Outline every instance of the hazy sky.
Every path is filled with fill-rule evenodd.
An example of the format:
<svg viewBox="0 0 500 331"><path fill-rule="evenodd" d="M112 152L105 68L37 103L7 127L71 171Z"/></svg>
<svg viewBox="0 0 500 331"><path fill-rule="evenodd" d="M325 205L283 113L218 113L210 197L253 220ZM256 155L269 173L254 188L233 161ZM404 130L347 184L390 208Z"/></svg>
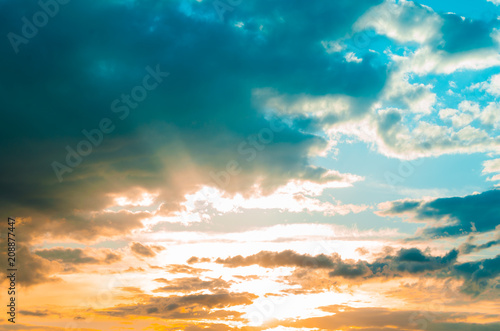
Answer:
<svg viewBox="0 0 500 331"><path fill-rule="evenodd" d="M7 314L0 315L0 330L187 330L235 331L414 330L500 330L500 0L455 1L309 0L0 0L0 95L2 103L0 210L3 214L2 247L6 247L7 216L16 218L18 283L16 324L9 323ZM5 274L1 294L2 304L9 302ZM6 273L7 250L1 250L2 272Z"/></svg>

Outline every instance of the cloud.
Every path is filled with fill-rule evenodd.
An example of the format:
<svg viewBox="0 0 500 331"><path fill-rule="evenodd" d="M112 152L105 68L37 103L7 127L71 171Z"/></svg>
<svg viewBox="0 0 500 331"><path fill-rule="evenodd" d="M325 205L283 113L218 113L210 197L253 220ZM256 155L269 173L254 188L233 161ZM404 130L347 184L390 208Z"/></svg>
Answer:
<svg viewBox="0 0 500 331"><path fill-rule="evenodd" d="M242 4L225 24L221 24L211 2L195 2L187 4L188 12L177 2L162 2L156 6L158 17L145 2L127 2L115 1L87 6L76 3L64 7L64 14L47 26L15 55L12 49L2 48L2 81L9 86L4 123L8 130L1 133L2 147L1 152L12 157L10 161L1 165L3 193L1 207L17 217L37 217L43 225L31 234L47 233L59 238L68 237L83 241L127 233L141 227L142 214L125 217L124 212L101 212L115 205L117 197L129 196L128 191L142 191L154 196L154 202L169 202L170 211L177 211L186 194L194 192L201 186L217 186L208 174L225 171L228 162L236 161L241 172L220 189L232 193L248 193L257 183L268 193L292 180L317 180L311 173L310 156L328 145L324 138L269 116L253 104L252 90L269 88L288 95L341 94L373 98L384 85L386 71L384 65L367 56L362 57L362 63L346 62L342 54L327 54L320 41L343 36L359 16L377 2L365 0L355 3L344 0L330 3L309 4L260 1L254 4ZM110 119L115 130L103 137L71 172L65 173L60 184L51 166L53 162L67 163L68 148L75 150L80 142L90 140L83 131L92 132L94 141L100 135L95 131L103 117ZM121 98L141 83L148 73L146 67L158 68L171 74L138 105L126 105ZM2 15L0 20L5 31L19 31L19 17L39 9L35 2L26 6L14 1L2 1ZM272 127L280 127L265 144L258 139ZM297 27L297 21L307 22L309 15L316 15L315 25L305 24ZM92 32L81 28L89 20L95 23ZM233 20L245 22L244 28L234 27ZM122 110L110 109L116 99ZM129 113L127 118L121 119L125 108ZM135 27L127 33L123 33L131 24ZM13 143L10 139L14 133L18 139ZM36 104L25 103L29 100L37 100ZM25 113L23 122L17 117ZM95 33L104 29L106 34Z"/></svg>
<svg viewBox="0 0 500 331"><path fill-rule="evenodd" d="M118 306L97 311L101 314L118 317L133 316L155 316L164 319L193 319L218 318L242 315L234 311L228 311L223 309L233 306L250 304L258 296L248 293L236 293L222 292L215 294L195 294L179 296L159 297L150 297L143 303L130 306Z"/></svg>
<svg viewBox="0 0 500 331"><path fill-rule="evenodd" d="M16 280L17 283L23 286L29 287L46 283L49 283L61 281L62 280L55 275L63 269L57 262L52 262L32 253L26 246L18 243L16 249L16 266L18 270L25 270L30 272L18 272ZM2 253L3 268L4 282L5 280L5 275L7 268L7 257L6 253Z"/></svg>
<svg viewBox="0 0 500 331"><path fill-rule="evenodd" d="M221 264L227 267L238 267L254 265L256 264L260 266L268 268L283 267L299 267L320 268L331 268L336 265L333 259L323 254L314 256L298 254L290 249L282 252L278 252L262 251L256 254L245 257L240 255L223 259L219 258L215 260L216 263Z"/></svg>
<svg viewBox="0 0 500 331"><path fill-rule="evenodd" d="M168 273L173 274L180 274L199 275L201 272L208 271L208 269L196 268L195 268L188 265L176 264L170 264L164 267L164 268ZM204 260L203 258L200 260Z"/></svg>
<svg viewBox="0 0 500 331"><path fill-rule="evenodd" d="M493 247L497 245L500 245L500 239L496 240L494 240L486 242L487 243L477 245L468 243L466 243L460 246L460 252L463 254L469 254L473 252L477 252L486 249Z"/></svg>
<svg viewBox="0 0 500 331"><path fill-rule="evenodd" d="M47 215L34 212L31 217L25 218L16 218L24 227L24 231L20 234L25 242L36 243L42 240L55 239L69 239L78 242L94 242L103 238L109 239L127 234L134 229L143 228L142 220L151 216L150 212L131 212L126 210L114 211L105 210L88 213L84 212L73 212L62 217L55 216L52 218Z"/></svg>
<svg viewBox="0 0 500 331"><path fill-rule="evenodd" d="M198 263L208 262L212 261L208 258L199 258L195 256L194 256L187 260L188 265L189 264Z"/></svg>
<svg viewBox="0 0 500 331"><path fill-rule="evenodd" d="M282 322L276 322L277 325L299 328L314 328L324 330L347 330L351 328L358 330L372 331L393 330L394 328L402 330L420 330L424 329L434 331L470 330L491 331L496 329L500 324L498 323L487 323L481 324L477 323L457 322L457 320L465 320L467 316L473 316L466 313L436 312L424 310L420 311L412 310L394 310L383 308L372 307L360 308L355 308L339 305L322 307L323 311L334 313L333 315L294 320Z"/></svg>
<svg viewBox="0 0 500 331"><path fill-rule="evenodd" d="M463 197L443 198L434 199L429 201L415 200L398 201L381 205L383 210L378 213L383 216L407 216L411 221L424 222L432 225L420 231L419 235L423 237L432 238L464 236L474 232L482 233L492 231L500 224L500 220L498 216L500 213L500 190L492 190L477 194Z"/></svg>
<svg viewBox="0 0 500 331"><path fill-rule="evenodd" d="M161 249L160 250L164 249L163 247L159 246L145 246L138 242L133 242L130 247L131 250L134 254L145 257L152 257L156 256L156 254L155 250Z"/></svg>
<svg viewBox="0 0 500 331"><path fill-rule="evenodd" d="M439 117L444 120L450 120L455 128L460 128L470 124L471 122L479 116L480 112L478 103L466 101L462 101L458 106L458 110L452 109L443 109L439 111Z"/></svg>
<svg viewBox="0 0 500 331"><path fill-rule="evenodd" d="M241 255L224 259L218 258L214 262L231 268L255 265L267 268L286 267L313 269L324 269L328 270L331 277L340 277L348 279L364 278L384 276L388 276L392 277L403 274L417 274L430 271L444 269L454 264L458 256L458 250L453 250L442 256L434 256L427 254L416 248L412 248L408 249L402 248L394 255L388 255L377 259L372 263L361 260L356 261L352 260L343 260L337 252L329 256L322 254L315 256L305 254L299 254L290 250L279 252L262 251L256 254L245 257Z"/></svg>
<svg viewBox="0 0 500 331"><path fill-rule="evenodd" d="M49 315L51 313L47 310L43 310L43 311L38 310L34 311L24 310L20 310L19 312L21 315L28 316L45 317Z"/></svg>
<svg viewBox="0 0 500 331"><path fill-rule="evenodd" d="M203 280L197 277L188 277L186 278L177 278L169 280L162 278L155 279L154 281L162 283L168 284L168 286L161 287L154 290L153 292L194 292L202 290L209 290L212 292L217 292L230 287L230 283L221 279L215 279Z"/></svg>
<svg viewBox="0 0 500 331"><path fill-rule="evenodd" d="M469 262L454 266L454 271L456 275L464 279L464 283L462 286L462 291L469 294L476 296L483 292L487 287L491 285L490 281L496 278L500 275L500 255L498 255L494 258L486 259L479 261ZM496 285L498 291L498 282Z"/></svg>
<svg viewBox="0 0 500 331"><path fill-rule="evenodd" d="M485 82L475 84L469 87L469 89L474 90L478 90L485 91L490 94L494 96L500 96L500 74L495 74L497 75L493 75Z"/></svg>
<svg viewBox="0 0 500 331"><path fill-rule="evenodd" d="M427 43L440 37L440 30L443 25L443 19L430 8L411 1L400 1L399 3L389 0L371 9L360 18L358 20L354 26L355 31L360 31L368 29L374 29L378 34L385 35L401 43L405 43L414 42L422 44Z"/></svg>

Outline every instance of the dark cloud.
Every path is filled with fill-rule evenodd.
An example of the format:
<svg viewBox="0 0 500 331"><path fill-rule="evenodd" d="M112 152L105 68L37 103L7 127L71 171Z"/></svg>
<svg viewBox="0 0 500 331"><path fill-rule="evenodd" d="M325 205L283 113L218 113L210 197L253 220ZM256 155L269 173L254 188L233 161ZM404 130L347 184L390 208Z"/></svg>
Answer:
<svg viewBox="0 0 500 331"><path fill-rule="evenodd" d="M455 322L456 318L464 320L469 316L473 316L475 314L426 311L399 310L399 311L382 308L353 308L346 306L336 306L321 307L324 311L335 313L334 315L304 319L299 319L294 321L278 322L274 324L288 327L303 328L316 328L324 330L392 330L396 329L401 330L423 330L421 329L436 331L469 330L492 331L497 329L500 325L499 323L491 323L481 324L461 322Z"/></svg>
<svg viewBox="0 0 500 331"><path fill-rule="evenodd" d="M142 224L141 220L152 215L146 212L131 212L122 210L117 212L107 211L102 211L96 212L86 215L79 213L72 213L67 215L61 219L53 218L37 213L28 218L17 218L17 222L22 226L23 231L19 233L19 237L25 242L33 243L52 238L59 238L69 239L80 242L94 242L99 239L104 237L109 239L129 233L133 229L141 228Z"/></svg>
<svg viewBox="0 0 500 331"><path fill-rule="evenodd" d="M145 270L143 268L139 267L130 267L123 272L145 272Z"/></svg>
<svg viewBox="0 0 500 331"><path fill-rule="evenodd" d="M464 283L462 287L463 292L476 296L483 292L490 286L496 286L495 291L498 290L498 282L494 284L494 279L500 275L500 255L498 255L494 258L481 260L473 262L469 262L456 265L453 268L456 275L464 279Z"/></svg>
<svg viewBox="0 0 500 331"><path fill-rule="evenodd" d="M144 293L143 290L138 287L121 287L120 290L131 293L142 294Z"/></svg>
<svg viewBox="0 0 500 331"><path fill-rule="evenodd" d="M140 256L147 257L152 257L156 256L156 254L152 248L148 246L142 245L141 243L135 242L131 244L130 248L132 252Z"/></svg>
<svg viewBox="0 0 500 331"><path fill-rule="evenodd" d="M198 275L202 272L207 271L209 271L209 269L195 268L188 265L176 264L171 264L164 267L164 268L168 273L173 274L183 274Z"/></svg>
<svg viewBox="0 0 500 331"><path fill-rule="evenodd" d="M215 262L223 265L227 267L239 267L253 265L257 265L268 268L283 267L292 267L312 269L325 269L330 270L329 275L333 277L337 276L349 279L353 279L361 277L387 276L407 273L412 274L417 274L425 272L438 270L446 268L454 264L458 256L458 250L452 250L443 256L434 256L427 254L416 248L403 249L398 250L395 255L389 255L379 258L372 263L361 260L356 261L352 260L342 260L340 256L336 253L329 256L321 254L316 256L301 254L288 250L281 252L275 252L263 251L251 256L243 257L241 255L224 259L219 258Z"/></svg>
<svg viewBox="0 0 500 331"><path fill-rule="evenodd" d="M52 262L32 253L25 245L17 244L16 255L16 268L22 272L17 272L16 283L26 287L47 283L61 281L61 279L56 276L57 273L62 271L64 269L56 262ZM5 281L5 275L7 268L7 256L5 252L0 253L2 260L2 269L3 281Z"/></svg>
<svg viewBox="0 0 500 331"><path fill-rule="evenodd" d="M105 250L79 249L66 248L56 247L58 248L43 249L35 250L33 253L50 261L56 261L61 263L78 265L79 264L110 264L121 260L121 255ZM102 258L98 256L102 254Z"/></svg>
<svg viewBox="0 0 500 331"><path fill-rule="evenodd" d="M500 190L492 190L477 194L463 197L441 198L435 199L431 201L401 201L393 202L389 208L379 213L385 216L398 216L411 215L410 220L433 223L437 223L434 226L425 228L420 234L424 237L438 238L442 237L467 235L475 232L479 233L493 231L500 223Z"/></svg>
<svg viewBox="0 0 500 331"><path fill-rule="evenodd" d="M163 278L155 279L154 281L167 284L169 285L154 290L154 292L193 292L201 290L209 290L212 292L220 291L224 289L228 289L230 286L230 282L225 281L221 279L217 279L203 280L197 277L188 277L184 278L178 278L170 280L167 280Z"/></svg>
<svg viewBox="0 0 500 331"><path fill-rule="evenodd" d="M166 319L189 319L218 318L234 316L237 317L242 314L232 311L228 311L224 309L232 306L241 305L249 305L258 296L248 293L236 293L222 292L214 294L196 294L180 296L160 297L149 297L145 303L129 306L119 306L98 311L98 313L117 317L134 316L154 316Z"/></svg>
<svg viewBox="0 0 500 331"><path fill-rule="evenodd" d="M497 245L500 245L500 240L492 240L494 241L490 241L483 244L476 245L467 243L461 246L460 249L463 254L468 254L472 252L475 252L490 248Z"/></svg>

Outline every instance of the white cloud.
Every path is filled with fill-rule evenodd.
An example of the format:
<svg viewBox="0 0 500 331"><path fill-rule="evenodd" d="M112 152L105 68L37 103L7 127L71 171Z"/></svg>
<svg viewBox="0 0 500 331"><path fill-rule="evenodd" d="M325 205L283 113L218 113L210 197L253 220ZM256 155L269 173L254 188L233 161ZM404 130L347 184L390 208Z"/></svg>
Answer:
<svg viewBox="0 0 500 331"><path fill-rule="evenodd" d="M393 0L386 0L384 3L371 9L356 22L354 26L354 31L360 31L368 29L374 29L378 34L387 36L399 42L405 43L408 42L416 42L422 44L426 43L440 36L440 29L443 23L442 18L426 6L419 6L410 1L401 0L398 4Z"/></svg>
<svg viewBox="0 0 500 331"><path fill-rule="evenodd" d="M413 83L408 82L411 77L412 76L403 70L395 70L390 76L381 96L380 101L384 103L403 102L406 106L409 112L423 114L430 114L433 110L437 99L436 94L431 91L435 87L429 84Z"/></svg>
<svg viewBox="0 0 500 331"><path fill-rule="evenodd" d="M500 96L500 74L496 74L498 75L494 75L486 82L478 83L473 85L468 88L471 90L476 90L485 91L491 95L496 96Z"/></svg>
<svg viewBox="0 0 500 331"><path fill-rule="evenodd" d="M345 55L345 58L348 63L349 62L361 63L362 61L362 59L356 57L356 54L352 52L350 52Z"/></svg>

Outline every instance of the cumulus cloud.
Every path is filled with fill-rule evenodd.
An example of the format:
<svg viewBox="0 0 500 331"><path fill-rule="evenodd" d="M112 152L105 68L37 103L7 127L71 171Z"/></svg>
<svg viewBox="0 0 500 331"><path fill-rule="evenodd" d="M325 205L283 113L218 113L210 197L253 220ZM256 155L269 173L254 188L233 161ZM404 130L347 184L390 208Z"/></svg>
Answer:
<svg viewBox="0 0 500 331"><path fill-rule="evenodd" d="M417 274L429 271L444 269L454 264L458 256L458 250L453 250L442 256L434 256L427 254L416 248L407 249L403 248L398 251L395 255L388 255L377 259L372 263L361 260L356 261L352 260L343 260L338 253L329 256L322 254L315 256L304 254L299 254L290 250L279 252L262 251L256 254L245 257L241 256L230 257L225 259L218 258L214 261L227 267L238 267L256 265L267 268L286 267L290 267L312 269L324 269L329 270L330 277L342 277L348 279L376 277L379 276L389 276L393 277L399 274Z"/></svg>
<svg viewBox="0 0 500 331"><path fill-rule="evenodd" d="M148 257L152 257L156 256L157 252L165 249L164 247L155 245L150 246L144 245L138 242L133 242L130 247L131 251L135 254L139 256Z"/></svg>
<svg viewBox="0 0 500 331"><path fill-rule="evenodd" d="M474 232L479 233L493 231L500 223L498 216L500 213L500 190L492 190L478 194L462 197L442 198L434 199L429 201L415 200L407 200L388 203L380 206L383 210L379 212L380 215L387 216L406 216L410 221L423 222L430 224L420 232L420 236L430 238L436 238L453 236L454 237L467 235Z"/></svg>
<svg viewBox="0 0 500 331"><path fill-rule="evenodd" d="M161 287L154 290L154 292L194 292L202 290L209 290L212 292L217 292L226 289L230 288L230 283L219 278L215 279L203 280L198 277L186 277L182 278L177 278L170 280L163 278L159 278L154 280L154 281L167 284L167 286Z"/></svg>
<svg viewBox="0 0 500 331"><path fill-rule="evenodd" d="M382 87L385 77L385 66L364 56L362 62L346 62L341 54L327 54L321 47L322 40L343 36L358 17L373 4L372 0L359 2L339 1L326 4L271 3L242 4L232 18L246 23L242 29L230 24L219 24L217 14L210 2L188 3L189 12L174 2L163 2L155 8L162 13L156 18L144 2L110 2L85 6L77 3L64 7L64 20L44 26L44 33L34 39L16 56L11 49L1 49L3 79L10 86L5 125L9 129L2 133L1 140L9 139L14 133L19 139L9 144L2 144L2 152L11 156L11 161L2 165L2 193L2 207L18 217L36 216L49 226L38 232L83 239L128 232L140 226L140 216L134 215L135 220L114 222L108 212L103 222L93 222L94 215L115 205L117 197L128 196L127 191L138 189L154 196L154 202L168 202L172 211L178 210L185 194L194 192L201 186L216 186L209 174L225 171L228 162L235 160L242 171L221 189L232 193L248 192L257 182L268 192L294 179L309 179L310 155L328 145L325 139L267 116L252 104L252 90L269 87L285 94L320 94L375 95ZM66 162L68 148L76 149L79 142L88 139L81 131L94 132L102 118L109 118L116 128L113 133L104 135L101 143L59 182L51 166L52 162ZM144 80L147 65L171 74L139 105L126 106L120 98ZM4 0L1 13L21 13L39 10L35 3L28 5ZM1 21L7 31L17 31L20 25L16 15L3 15ZM280 128L268 142L254 141L264 129L271 130L273 121ZM128 118L122 119L110 108L115 100L128 109ZM298 18L306 19L316 14L316 26L295 27ZM106 29L107 34L98 34L80 29L89 20L94 22L95 29ZM26 116L21 127L16 115L27 110L32 109L32 116ZM36 106L26 105L27 97L38 102ZM124 35L123 29L131 24L135 28ZM281 60L284 49L289 56L286 61ZM113 39L113 47L109 48L108 37ZM328 70L334 61L336 70ZM362 82L354 77L365 76Z"/></svg>

